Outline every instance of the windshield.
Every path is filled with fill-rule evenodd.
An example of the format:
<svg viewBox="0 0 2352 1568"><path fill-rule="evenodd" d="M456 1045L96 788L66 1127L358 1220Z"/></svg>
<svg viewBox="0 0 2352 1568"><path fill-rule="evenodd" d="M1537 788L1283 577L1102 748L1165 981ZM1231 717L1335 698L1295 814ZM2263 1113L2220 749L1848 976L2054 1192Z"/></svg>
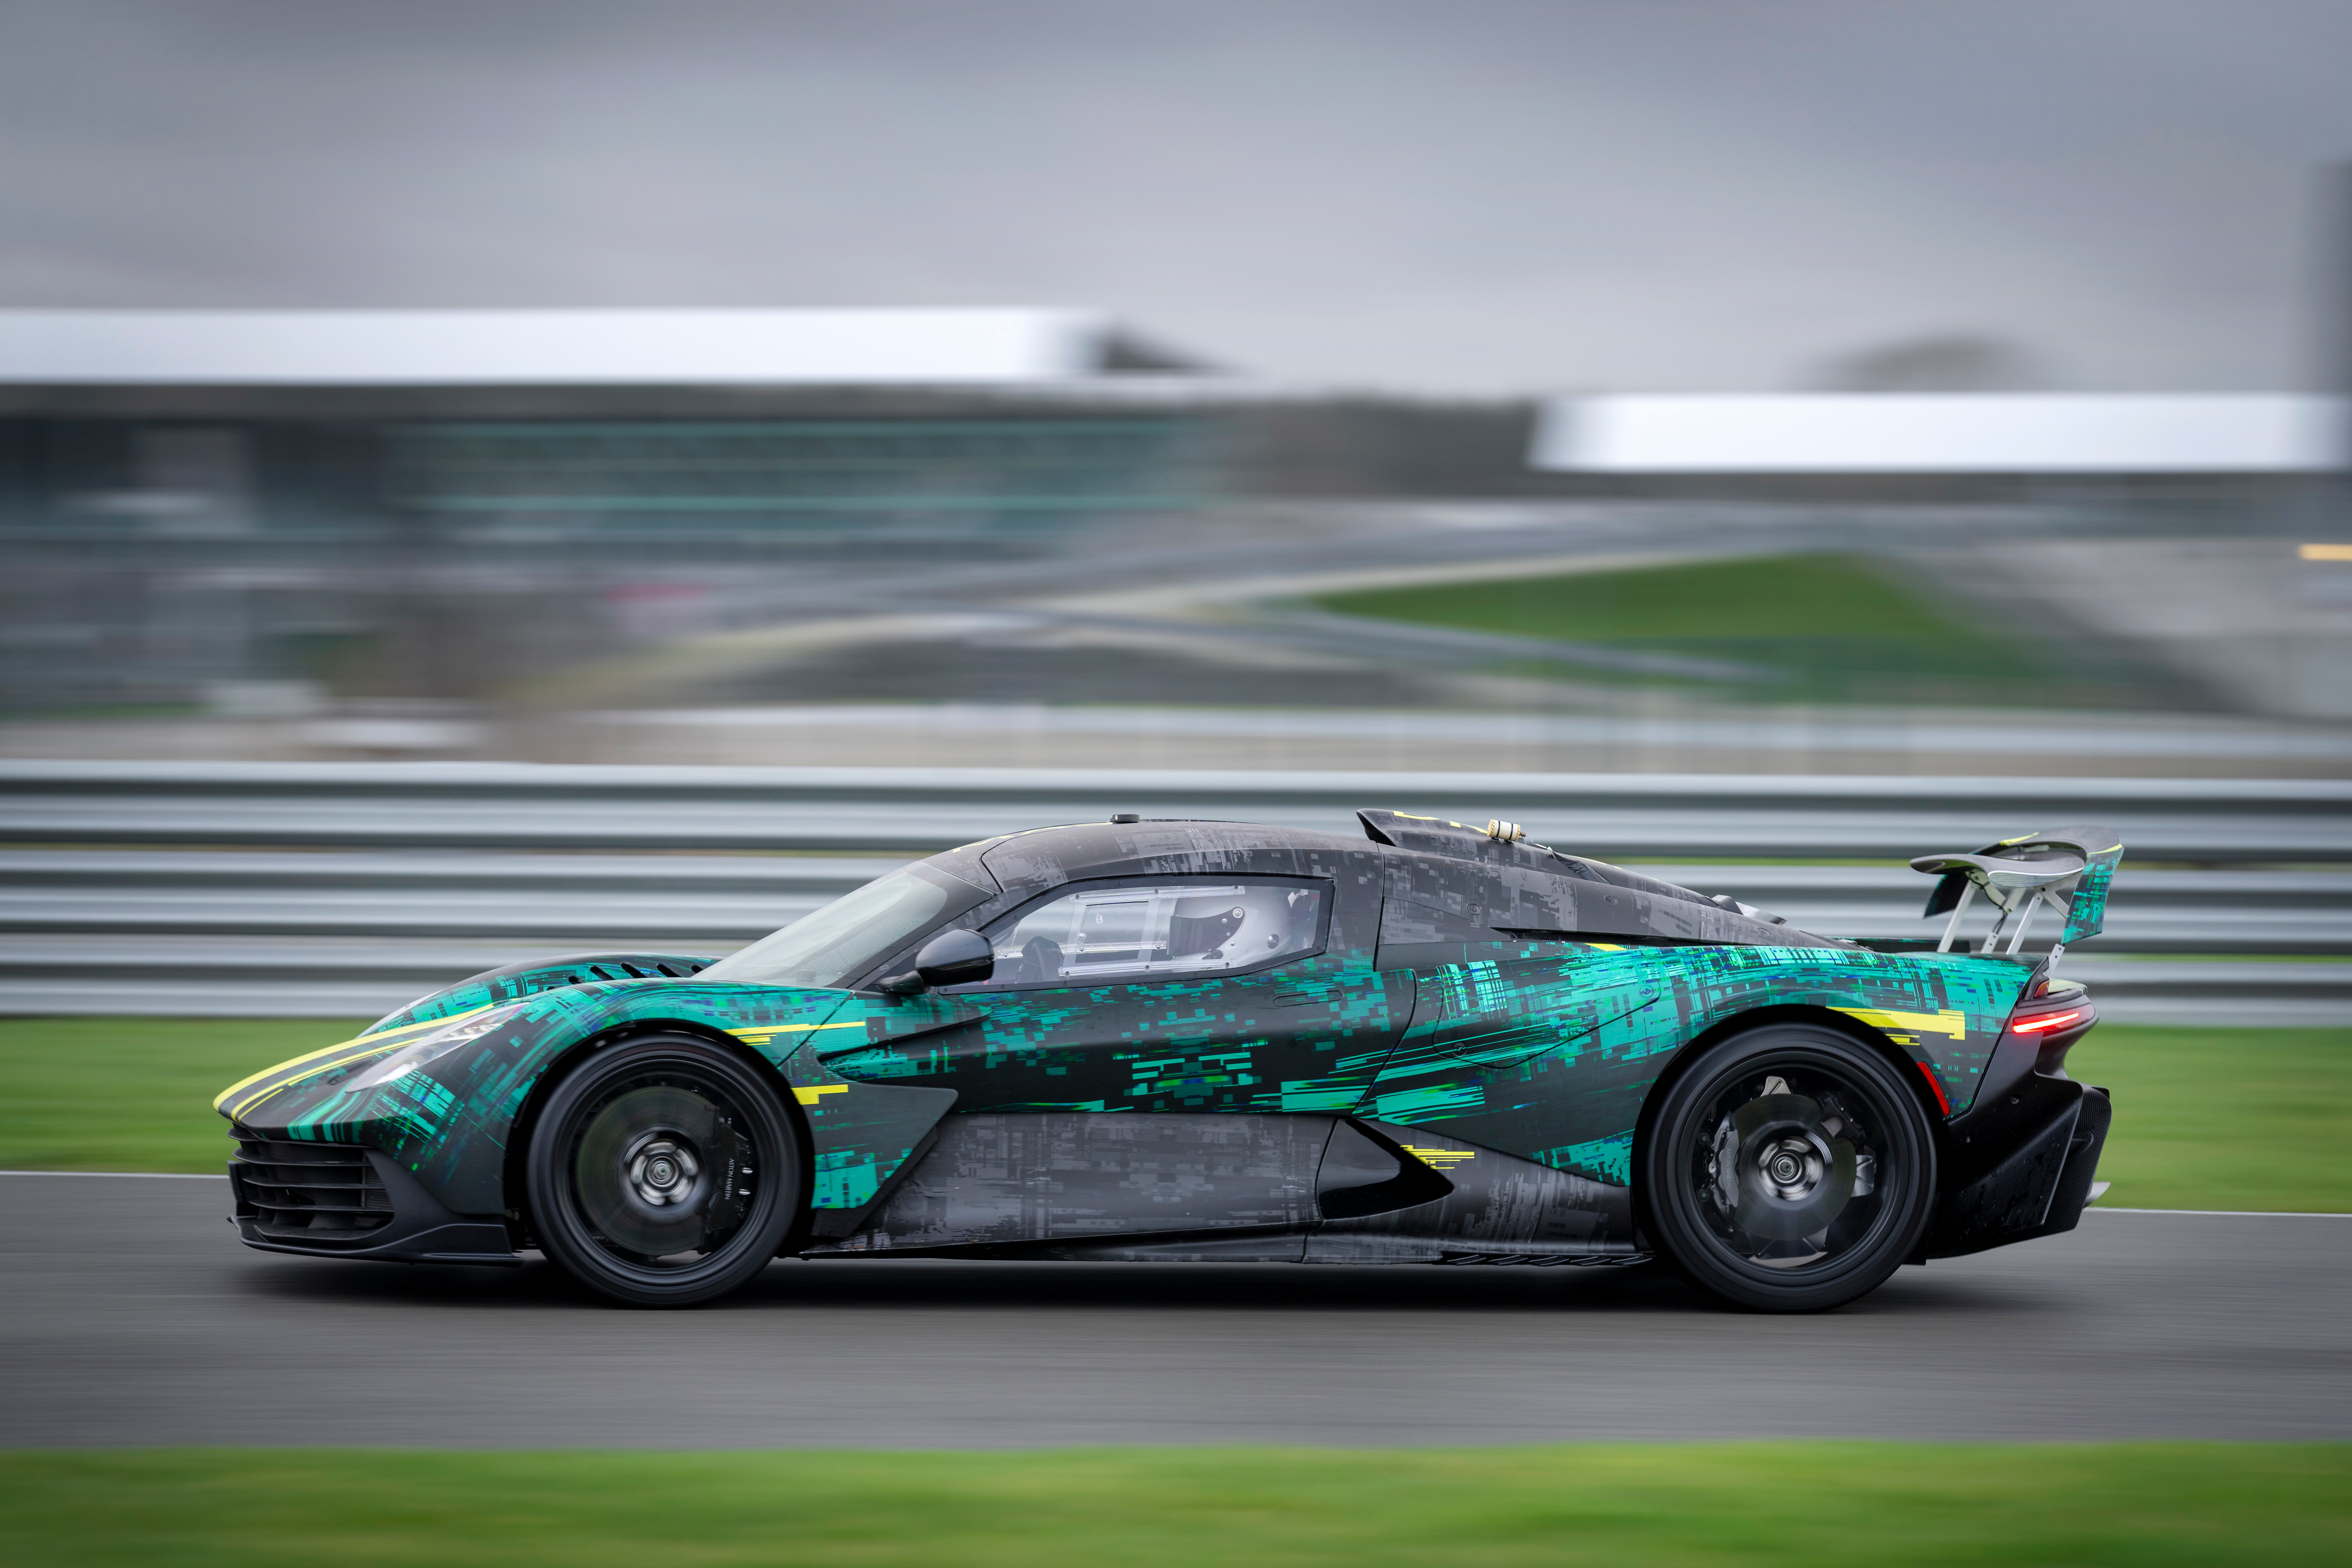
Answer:
<svg viewBox="0 0 2352 1568"><path fill-rule="evenodd" d="M934 923L969 910L987 898L983 890L918 865L879 878L706 968L698 978L737 983L830 988L846 984Z"/></svg>

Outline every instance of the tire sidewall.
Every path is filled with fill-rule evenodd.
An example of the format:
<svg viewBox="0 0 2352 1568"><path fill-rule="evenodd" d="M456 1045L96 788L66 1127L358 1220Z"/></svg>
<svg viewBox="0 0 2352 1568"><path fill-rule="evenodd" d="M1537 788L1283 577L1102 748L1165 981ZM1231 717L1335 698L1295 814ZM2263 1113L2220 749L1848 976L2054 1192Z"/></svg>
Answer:
<svg viewBox="0 0 2352 1568"><path fill-rule="evenodd" d="M1873 1290L1915 1253L1934 1214L1937 1170L1934 1127L1914 1089L1883 1051L1830 1026L1796 1023L1759 1026L1706 1047L1668 1086L1639 1154L1637 1193L1647 1226L1670 1262L1692 1283L1724 1300L1751 1310L1790 1312L1818 1311L1843 1305ZM1881 1188L1902 1184L1862 1245L1828 1266L1791 1276L1747 1263L1720 1243L1702 1220L1686 1174L1698 1121L1729 1079L1749 1075L1769 1063L1832 1069L1862 1083L1881 1103L1906 1157L1881 1176Z"/></svg>
<svg viewBox="0 0 2352 1568"><path fill-rule="evenodd" d="M635 1306L683 1306L709 1300L741 1287L775 1258L798 1213L806 1183L806 1157L798 1129L766 1073L726 1047L693 1035L662 1034L626 1038L585 1052L554 1086L533 1127L524 1163L525 1205L541 1251L572 1279L611 1300ZM614 1257L593 1239L576 1197L571 1166L579 1118L613 1080L658 1070L666 1064L707 1076L724 1087L745 1120L768 1177L758 1185L753 1212L719 1253L689 1269L651 1271Z"/></svg>

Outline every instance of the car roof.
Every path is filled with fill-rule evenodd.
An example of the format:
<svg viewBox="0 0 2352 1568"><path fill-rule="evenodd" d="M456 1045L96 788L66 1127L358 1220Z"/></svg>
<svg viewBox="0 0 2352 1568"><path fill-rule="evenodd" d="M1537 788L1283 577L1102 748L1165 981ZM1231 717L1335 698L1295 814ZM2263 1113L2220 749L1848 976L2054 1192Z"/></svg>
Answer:
<svg viewBox="0 0 2352 1568"><path fill-rule="evenodd" d="M1069 825L1013 834L975 847L989 877L1007 894L1040 890L1070 880L1126 876L1185 875L1226 871L1253 874L1331 875L1351 859L1362 867L1377 862L1378 847L1362 838L1286 826L1210 820L1150 819L1132 822Z"/></svg>
<svg viewBox="0 0 2352 1568"><path fill-rule="evenodd" d="M1477 921L1501 930L1575 929L1682 941L1758 945L1833 945L1829 942L1682 887L1525 840L1509 823L1478 828L1441 818L1366 809L1361 837L1293 826L1216 820L1150 819L1067 825L1012 834L933 858L935 868L999 892L991 910L1007 908L1074 880L1179 875L1307 876L1353 882L1391 901L1493 911Z"/></svg>

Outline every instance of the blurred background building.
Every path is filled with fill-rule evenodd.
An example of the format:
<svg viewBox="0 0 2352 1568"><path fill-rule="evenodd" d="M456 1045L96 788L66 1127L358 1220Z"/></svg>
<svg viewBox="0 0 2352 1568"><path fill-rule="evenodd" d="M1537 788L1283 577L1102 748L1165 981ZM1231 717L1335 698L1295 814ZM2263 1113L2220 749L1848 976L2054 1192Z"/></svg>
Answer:
<svg viewBox="0 0 2352 1568"><path fill-rule="evenodd" d="M14 749L293 755L867 756L916 717L906 705L959 705L946 751L977 759L1127 754L1146 731L1176 755L1402 760L1416 711L1486 712L1540 752L1612 736L1716 734L1836 766L1825 724L1889 731L1890 713L2000 711L2013 722L2174 724L2173 764L2218 725L2352 719L2352 563L2305 545L2339 536L2342 405L2318 395L2088 395L1986 388L1997 353L1931 343L1881 353L1893 389L1771 395L1433 400L1286 387L1239 374L1083 310L0 312L0 540L5 540L5 742ZM2337 766L2316 739L2269 749L2294 766ZM1352 713L1352 742L1282 713ZM1875 765L1923 744L1907 720L1903 741L1862 746Z"/></svg>
<svg viewBox="0 0 2352 1568"><path fill-rule="evenodd" d="M684 312L0 312L0 519L9 554L6 621L11 705L80 710L194 704L250 712L306 710L342 699L474 701L566 661L740 624L777 578L844 559L1023 554L1104 516L1199 504L1223 473L1202 423L1178 411L1090 399L1087 385L1180 367L1102 322L1069 312L938 311Z"/></svg>

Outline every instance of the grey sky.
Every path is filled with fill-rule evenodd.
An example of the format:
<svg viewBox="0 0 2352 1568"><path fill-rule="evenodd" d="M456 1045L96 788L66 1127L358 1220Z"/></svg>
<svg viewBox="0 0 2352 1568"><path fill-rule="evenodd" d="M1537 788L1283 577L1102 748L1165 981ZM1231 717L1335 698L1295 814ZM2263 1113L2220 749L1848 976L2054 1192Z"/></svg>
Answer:
<svg viewBox="0 0 2352 1568"><path fill-rule="evenodd" d="M1008 3L877 0L838 5L361 4L0 0L0 305L582 305L1066 304L1105 308L1171 341L1286 380L1444 389L1786 386L1824 357L1906 335L1967 330L2017 339L2075 386L2272 389L2306 379L2314 166L2352 154L2352 5L2334 3Z"/></svg>

